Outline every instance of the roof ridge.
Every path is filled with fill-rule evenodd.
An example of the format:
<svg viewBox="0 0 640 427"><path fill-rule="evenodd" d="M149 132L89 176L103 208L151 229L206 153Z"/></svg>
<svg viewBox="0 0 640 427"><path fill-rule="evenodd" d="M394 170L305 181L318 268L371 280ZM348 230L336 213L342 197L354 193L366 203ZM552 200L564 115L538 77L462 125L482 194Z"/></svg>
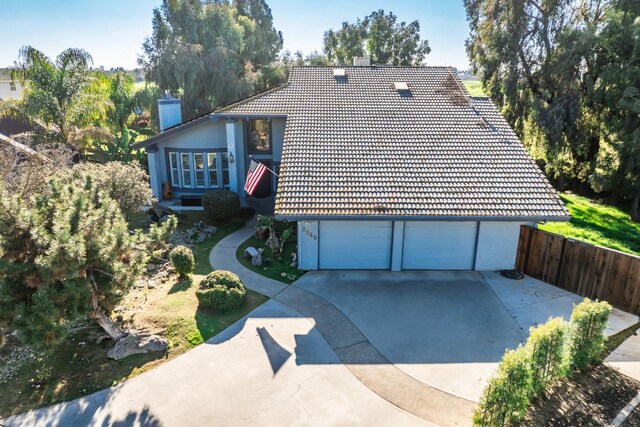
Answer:
<svg viewBox="0 0 640 427"><path fill-rule="evenodd" d="M291 83L287 82L274 87L266 89L260 92L255 93L244 98L242 98L232 103L219 107L211 112L211 114L222 113L226 110L231 108L261 97L276 91L280 90L289 86Z"/></svg>

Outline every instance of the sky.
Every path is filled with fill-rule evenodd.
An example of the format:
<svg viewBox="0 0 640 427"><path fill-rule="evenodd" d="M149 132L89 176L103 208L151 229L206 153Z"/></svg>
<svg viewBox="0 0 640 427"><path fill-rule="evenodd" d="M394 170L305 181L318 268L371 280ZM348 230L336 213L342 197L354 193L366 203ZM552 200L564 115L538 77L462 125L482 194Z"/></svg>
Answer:
<svg viewBox="0 0 640 427"><path fill-rule="evenodd" d="M93 56L94 66L133 68L137 67L137 58L142 52L141 46L144 40L152 31L151 24L153 8L160 5L160 0L0 0L0 30L2 34L0 45L0 67L11 66L16 59L21 46L30 45L42 51L52 58L68 47L81 47ZM395 12L400 21L420 20L421 36L429 41L432 51L425 59L428 65L449 65L461 68L468 68L464 42L469 32L462 0L267 0L274 18L274 26L284 34L284 48L293 52L300 50L306 53L322 50L322 39L324 31L330 28L338 29L344 20L352 22L367 15L373 10L382 9Z"/></svg>

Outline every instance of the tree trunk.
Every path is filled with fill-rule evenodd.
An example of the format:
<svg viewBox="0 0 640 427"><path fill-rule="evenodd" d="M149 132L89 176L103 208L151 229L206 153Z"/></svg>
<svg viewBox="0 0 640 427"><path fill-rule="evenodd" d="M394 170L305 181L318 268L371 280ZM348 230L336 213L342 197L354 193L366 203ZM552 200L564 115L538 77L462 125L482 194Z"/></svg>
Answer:
<svg viewBox="0 0 640 427"><path fill-rule="evenodd" d="M128 335L128 334L121 329L114 321L110 319L102 309L98 307L99 308L91 313L91 316L104 330L115 342L117 342Z"/></svg>
<svg viewBox="0 0 640 427"><path fill-rule="evenodd" d="M639 209L640 201L640 194L635 194L632 200L631 209L631 219L636 222L640 221Z"/></svg>
<svg viewBox="0 0 640 427"><path fill-rule="evenodd" d="M93 311L92 310L91 316L115 342L117 342L128 335L128 334L121 329L115 322L108 317L103 309L98 305L98 293L97 284L91 271L89 275L92 285L92 292L91 299Z"/></svg>

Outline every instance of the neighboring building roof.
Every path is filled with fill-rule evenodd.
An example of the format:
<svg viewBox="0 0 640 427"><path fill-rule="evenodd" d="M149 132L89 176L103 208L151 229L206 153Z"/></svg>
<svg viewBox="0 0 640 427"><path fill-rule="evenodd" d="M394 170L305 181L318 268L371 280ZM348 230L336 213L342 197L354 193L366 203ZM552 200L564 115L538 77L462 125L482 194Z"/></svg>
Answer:
<svg viewBox="0 0 640 427"><path fill-rule="evenodd" d="M450 67L346 67L346 78L334 77L332 67L298 67L291 70L289 85L219 110L218 115L287 115L275 213L281 217L295 219L323 217L342 218L350 217L471 218L565 220L570 217L568 211L548 181L498 110L488 98L471 98ZM410 91L398 91L394 89L394 82L407 82Z"/></svg>

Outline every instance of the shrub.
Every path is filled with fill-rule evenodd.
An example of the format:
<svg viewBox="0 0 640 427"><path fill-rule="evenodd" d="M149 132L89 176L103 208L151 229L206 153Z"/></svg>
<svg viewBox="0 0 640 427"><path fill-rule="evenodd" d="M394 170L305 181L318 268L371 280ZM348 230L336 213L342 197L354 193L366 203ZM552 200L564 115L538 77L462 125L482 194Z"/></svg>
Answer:
<svg viewBox="0 0 640 427"><path fill-rule="evenodd" d="M195 260L192 251L188 248L184 246L177 246L173 249L172 249L169 255L172 264L177 273L182 277L185 277L189 275L194 271L195 267Z"/></svg>
<svg viewBox="0 0 640 427"><path fill-rule="evenodd" d="M586 298L583 302L575 306L571 318L571 339L569 349L570 356L573 367L581 370L600 359L603 351L606 338L604 334L612 308L607 302L592 301Z"/></svg>
<svg viewBox="0 0 640 427"><path fill-rule="evenodd" d="M238 307L243 303L246 296L246 290L238 276L228 271L214 271L200 282L196 295L202 307L209 308L219 311L229 311Z"/></svg>
<svg viewBox="0 0 640 427"><path fill-rule="evenodd" d="M534 397L540 396L552 382L562 377L566 372L565 341L565 337L568 326L566 322L561 318L551 318L544 324L530 330L530 336L526 345L530 354L531 388Z"/></svg>
<svg viewBox="0 0 640 427"><path fill-rule="evenodd" d="M240 211L240 202L239 195L228 190L224 190L223 189L206 192L202 197L202 203L205 215L210 221L214 222L227 221L239 215Z"/></svg>
<svg viewBox="0 0 640 427"><path fill-rule="evenodd" d="M531 376L529 368L529 350L522 346L515 350L507 351L499 365L496 373L490 380L484 391L474 415L474 424L484 426L501 426L518 423L525 415L529 404L531 385Z"/></svg>
<svg viewBox="0 0 640 427"><path fill-rule="evenodd" d="M96 190L104 192L118 204L124 216L128 220L145 205L150 205L153 201L153 196L149 184L149 177L142 167L135 163L127 164L120 162L109 162L105 164L91 163L79 163L61 175L64 182L81 185L85 182L86 177L90 177Z"/></svg>

